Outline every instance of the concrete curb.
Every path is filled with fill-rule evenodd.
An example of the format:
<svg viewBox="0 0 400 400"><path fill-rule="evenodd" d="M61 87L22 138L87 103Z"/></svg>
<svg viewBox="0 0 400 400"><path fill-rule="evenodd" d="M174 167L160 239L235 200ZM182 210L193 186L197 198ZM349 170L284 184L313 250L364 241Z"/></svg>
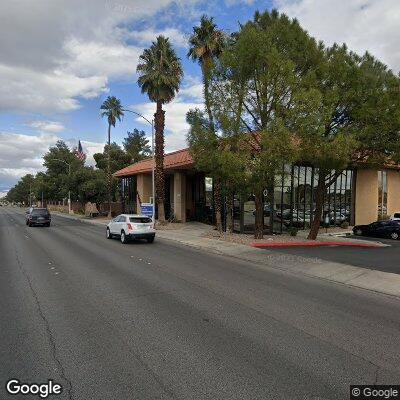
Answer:
<svg viewBox="0 0 400 400"><path fill-rule="evenodd" d="M186 231L159 230L156 235L162 239L169 240L201 250L210 252L214 254L225 256L252 263L261 268L271 270L277 270L299 275L322 279L340 284L367 290L386 295L394 296L400 299L400 275L338 263L324 261L317 258L309 258L285 254L285 253L274 252L241 244L232 243L191 235ZM108 221L98 221L83 219L68 215L54 213L55 215L69 219L77 220L95 225L105 226Z"/></svg>
<svg viewBox="0 0 400 400"><path fill-rule="evenodd" d="M330 241L295 241L281 242L275 241L277 242L255 243L251 243L252 247L302 247L327 246L340 246L361 247L374 248L387 247L387 245L377 242L362 242Z"/></svg>

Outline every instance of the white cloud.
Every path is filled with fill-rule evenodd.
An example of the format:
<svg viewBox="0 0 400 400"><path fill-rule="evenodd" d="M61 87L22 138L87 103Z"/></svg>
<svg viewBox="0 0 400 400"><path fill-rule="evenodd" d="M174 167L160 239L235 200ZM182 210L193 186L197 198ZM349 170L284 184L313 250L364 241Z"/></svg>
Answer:
<svg viewBox="0 0 400 400"><path fill-rule="evenodd" d="M147 46L156 39L157 36L162 35L169 38L173 46L186 47L188 46L188 42L187 35L175 28L168 28L164 30L156 30L153 28L136 31L132 31L126 34L128 37L136 41L139 45Z"/></svg>
<svg viewBox="0 0 400 400"><path fill-rule="evenodd" d="M54 111L69 111L74 110L80 107L77 97L92 98L97 96L106 90L107 77L103 76L93 76L82 78L72 74L67 74L59 70L49 71L39 71L18 67L10 67L0 64L0 109L4 111L37 112L48 113Z"/></svg>
<svg viewBox="0 0 400 400"><path fill-rule="evenodd" d="M33 174L44 169L42 165L42 156L51 145L54 145L58 138L55 134L43 133L35 136L6 132L0 132L0 191L4 192L10 189L23 176L29 173Z"/></svg>
<svg viewBox="0 0 400 400"><path fill-rule="evenodd" d="M288 0L274 0L274 6L291 17L296 17L305 29L318 39L323 41L330 45L334 43L347 43L350 49L361 54L367 50L387 64L391 68L397 72L400 68L400 32L399 28L400 20L400 2L395 0Z"/></svg>
<svg viewBox="0 0 400 400"><path fill-rule="evenodd" d="M34 174L45 169L43 166L43 155L48 151L49 147L53 145L60 139L57 135L49 133L41 133L37 135L28 135L9 132L0 132L0 191L6 191L11 187L23 176L29 173ZM102 152L105 143L92 142L90 141L81 141L83 149L87 156L86 165L95 165L93 154L97 152ZM77 147L78 139L70 139L65 141L70 148Z"/></svg>
<svg viewBox="0 0 400 400"><path fill-rule="evenodd" d="M202 108L202 104L195 102L185 102L178 98L170 103L163 106L165 112L165 148L167 152L173 151L187 147L186 138L189 126L186 121L186 114L190 109L197 108ZM138 104L128 107L131 109L141 113L150 120L154 118L155 107L154 103L145 103L143 104ZM137 118L138 123L144 124L143 119Z"/></svg>
<svg viewBox="0 0 400 400"><path fill-rule="evenodd" d="M190 75L185 77L185 81L182 88L180 89L179 93L179 97L189 98L196 102L203 102L204 100L204 89L203 84L200 78L198 77L190 76Z"/></svg>
<svg viewBox="0 0 400 400"><path fill-rule="evenodd" d="M18 1L4 0L0 2L0 90L0 110L16 112L35 112L46 113L75 110L80 107L79 98L93 98L107 91L107 86L110 80L127 76L128 80L134 74L141 49L128 43L129 37L126 33L134 30L134 23L142 19L153 15L174 2L170 0L147 0L145 7L140 0L107 0L103 2L96 0L71 0L63 2L51 0L41 0L32 7L32 2L27 0ZM182 43L182 35L176 30L170 29L165 32ZM197 0L187 0L185 6L193 3ZM139 39L146 40L144 32Z"/></svg>
<svg viewBox="0 0 400 400"><path fill-rule="evenodd" d="M54 133L58 133L64 130L65 130L65 126L60 122L52 121L33 121L28 124L27 125L39 131L43 132Z"/></svg>
<svg viewBox="0 0 400 400"><path fill-rule="evenodd" d="M120 43L106 44L93 41L89 42L80 41L76 39L72 39L64 44L65 53L69 57L62 63L62 68L64 72L72 74L76 76L87 77L95 76L111 78L120 77L126 75L132 76L135 73L137 61L142 51L139 47L129 46Z"/></svg>

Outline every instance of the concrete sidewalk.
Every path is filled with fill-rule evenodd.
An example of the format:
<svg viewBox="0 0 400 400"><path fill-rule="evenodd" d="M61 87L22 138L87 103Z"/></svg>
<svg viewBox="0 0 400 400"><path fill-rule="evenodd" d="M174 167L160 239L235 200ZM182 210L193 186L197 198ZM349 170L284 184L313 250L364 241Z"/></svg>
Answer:
<svg viewBox="0 0 400 400"><path fill-rule="evenodd" d="M202 237L213 228L200 223L187 223L176 229L163 229L157 230L157 237L176 242L211 253L238 259L255 264L260 268L271 268L296 274L300 274L327 280L389 295L400 297L400 275L352 266L345 264L326 261L316 258L311 258L265 250L241 244ZM65 214L52 213L59 216L97 225L106 225L108 221L102 220L87 219Z"/></svg>

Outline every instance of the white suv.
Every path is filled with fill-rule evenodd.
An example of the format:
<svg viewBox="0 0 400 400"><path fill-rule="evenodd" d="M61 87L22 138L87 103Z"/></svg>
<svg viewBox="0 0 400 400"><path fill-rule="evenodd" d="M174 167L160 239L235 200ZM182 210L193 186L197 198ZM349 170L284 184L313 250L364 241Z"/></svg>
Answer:
<svg viewBox="0 0 400 400"><path fill-rule="evenodd" d="M121 214L109 222L106 229L106 236L109 240L115 236L119 237L123 244L127 243L131 239L146 239L148 243L153 243L155 236L154 224L152 218L144 215L128 214Z"/></svg>

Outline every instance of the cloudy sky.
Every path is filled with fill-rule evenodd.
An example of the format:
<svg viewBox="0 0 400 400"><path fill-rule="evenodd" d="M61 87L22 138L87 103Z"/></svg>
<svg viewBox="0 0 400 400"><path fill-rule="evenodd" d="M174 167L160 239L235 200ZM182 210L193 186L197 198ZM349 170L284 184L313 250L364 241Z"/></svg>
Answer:
<svg viewBox="0 0 400 400"><path fill-rule="evenodd" d="M166 106L166 146L168 151L184 147L186 130L185 113L202 101L199 67L186 59L187 37L203 13L214 16L218 26L230 32L235 31L240 23L250 19L256 10L276 8L298 19L310 33L328 44L346 42L351 49L361 53L368 50L381 59L397 72L400 68L400 0L270 0L266 1L238 0L150 0L144 1L134 0L1 0L0 5L0 195L12 187L21 176L29 172L34 173L42 168L42 154L60 138L73 147L79 138L91 164L93 153L101 150L105 141L107 129L106 121L100 118L99 106L110 93L120 98L124 106L142 113L151 118L155 108L140 91L136 83L136 68L140 54L160 32L170 38L183 63L185 75L181 91L176 99ZM112 132L112 139L120 144L127 130L137 127L149 131L148 126L128 113L122 122Z"/></svg>

